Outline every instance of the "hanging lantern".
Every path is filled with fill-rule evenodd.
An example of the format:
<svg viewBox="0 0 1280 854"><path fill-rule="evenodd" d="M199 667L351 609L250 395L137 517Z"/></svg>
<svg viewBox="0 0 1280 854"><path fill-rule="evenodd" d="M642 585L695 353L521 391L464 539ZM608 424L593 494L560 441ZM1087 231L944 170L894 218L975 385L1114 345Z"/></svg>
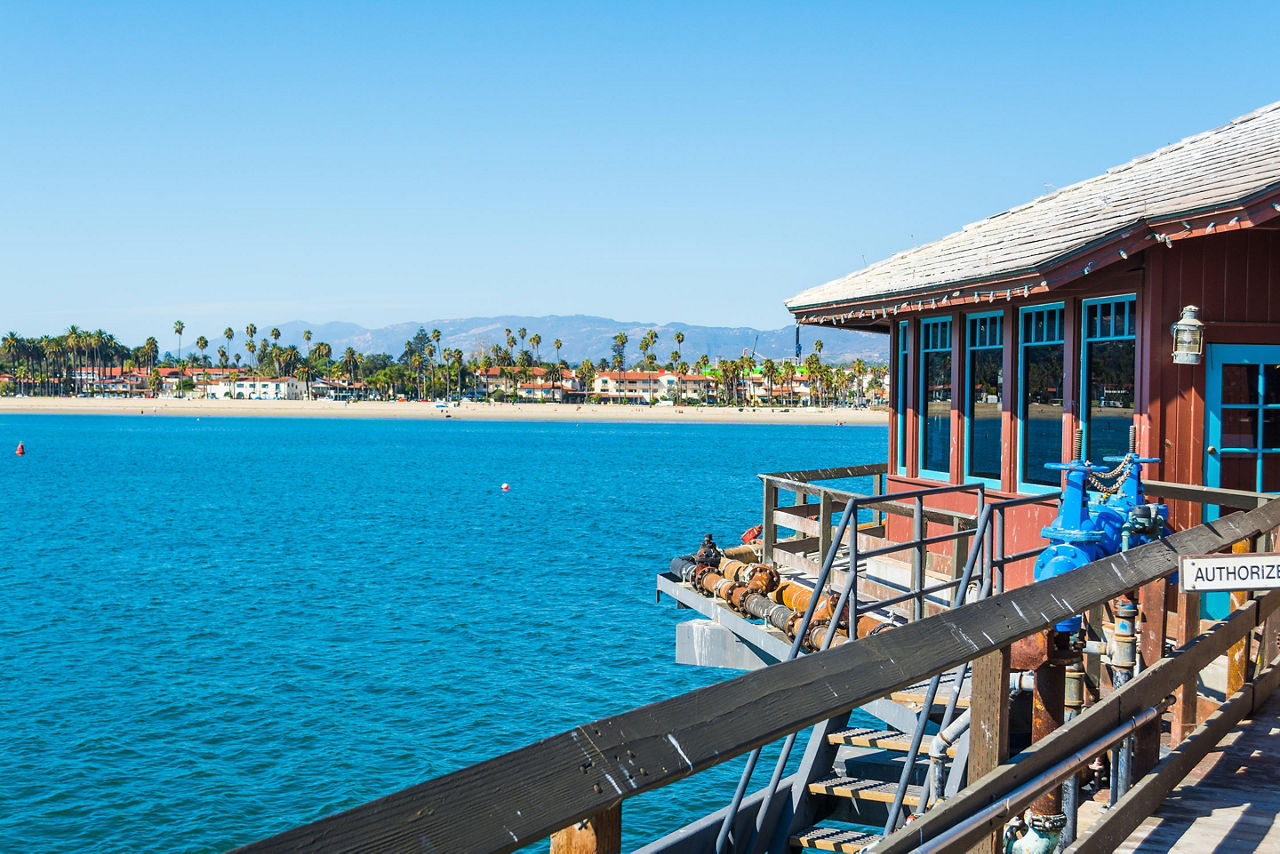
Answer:
<svg viewBox="0 0 1280 854"><path fill-rule="evenodd" d="M1195 365L1201 362L1204 340L1204 324L1198 318L1198 306L1185 306L1179 320L1170 327L1174 340L1173 363L1178 364L1186 364Z"/></svg>

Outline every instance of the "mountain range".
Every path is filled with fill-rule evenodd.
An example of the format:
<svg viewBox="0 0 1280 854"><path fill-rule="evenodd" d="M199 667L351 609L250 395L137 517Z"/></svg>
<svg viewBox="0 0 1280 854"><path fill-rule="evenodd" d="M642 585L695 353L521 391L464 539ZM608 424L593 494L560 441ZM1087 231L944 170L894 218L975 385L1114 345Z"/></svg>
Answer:
<svg viewBox="0 0 1280 854"><path fill-rule="evenodd" d="M678 330L686 336L680 350L689 363L705 352L714 363L719 357L732 358L754 351L758 360L794 357L796 346L796 326L763 331L749 327L723 327L670 323L645 323L582 315L540 317L520 316L479 317L406 322L371 330L353 323L293 321L279 325L282 345L295 344L305 352L304 329L312 331L312 343L323 341L331 345L335 359L349 346L364 354L383 352L398 357L419 328L441 330L440 347L461 349L466 356L486 352L491 344L505 345L505 330L527 329L527 335L541 334L540 358L548 361L555 357L552 341L561 339L560 357L571 363L610 357L613 338L620 330L628 335L627 359L630 364L640 359L639 340L650 329L659 335L653 351L665 363L676 346L673 336ZM812 352L815 339L823 340L822 359L828 363L847 363L859 358L875 363L888 363L888 337L877 333L823 329L806 326L798 328L803 356Z"/></svg>

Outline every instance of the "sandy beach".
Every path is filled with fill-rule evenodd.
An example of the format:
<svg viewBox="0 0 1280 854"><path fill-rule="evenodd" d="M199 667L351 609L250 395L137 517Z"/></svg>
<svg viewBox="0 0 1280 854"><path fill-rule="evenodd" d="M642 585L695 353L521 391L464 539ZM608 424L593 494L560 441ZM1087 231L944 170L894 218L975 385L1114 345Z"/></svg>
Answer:
<svg viewBox="0 0 1280 854"><path fill-rule="evenodd" d="M428 402L360 402L348 404L328 401L275 401L178 399L172 398L138 399L4 397L0 399L0 414L114 415L200 417L291 417L557 421L581 422L754 423L841 424L887 423L888 411L845 408L692 407L530 403L525 404L464 402L444 409Z"/></svg>

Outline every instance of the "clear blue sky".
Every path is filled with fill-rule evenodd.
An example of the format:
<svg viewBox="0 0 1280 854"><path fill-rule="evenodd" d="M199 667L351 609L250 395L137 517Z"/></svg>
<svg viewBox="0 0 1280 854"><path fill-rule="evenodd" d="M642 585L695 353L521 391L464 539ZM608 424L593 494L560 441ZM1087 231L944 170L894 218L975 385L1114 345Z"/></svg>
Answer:
<svg viewBox="0 0 1280 854"><path fill-rule="evenodd" d="M487 314L599 314L624 320L778 327L790 323L782 299L876 260L1279 99L1275 65L1280 3L578 3L63 3L0 3L0 328L34 336L78 326L107 329L133 345L153 333L169 348L174 319L186 321L188 338L234 326L345 320L367 325Z"/></svg>

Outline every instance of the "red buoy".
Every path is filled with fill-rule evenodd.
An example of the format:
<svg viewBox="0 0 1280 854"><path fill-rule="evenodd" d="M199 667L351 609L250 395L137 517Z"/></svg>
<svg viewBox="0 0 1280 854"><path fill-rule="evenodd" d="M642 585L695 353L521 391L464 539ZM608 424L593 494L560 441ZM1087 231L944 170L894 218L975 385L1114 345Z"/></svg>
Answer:
<svg viewBox="0 0 1280 854"><path fill-rule="evenodd" d="M25 455L25 449L23 443L19 441L16 451L16 455Z"/></svg>
<svg viewBox="0 0 1280 854"><path fill-rule="evenodd" d="M503 483L500 488L504 491L509 491L509 487L510 488L508 483Z"/></svg>

